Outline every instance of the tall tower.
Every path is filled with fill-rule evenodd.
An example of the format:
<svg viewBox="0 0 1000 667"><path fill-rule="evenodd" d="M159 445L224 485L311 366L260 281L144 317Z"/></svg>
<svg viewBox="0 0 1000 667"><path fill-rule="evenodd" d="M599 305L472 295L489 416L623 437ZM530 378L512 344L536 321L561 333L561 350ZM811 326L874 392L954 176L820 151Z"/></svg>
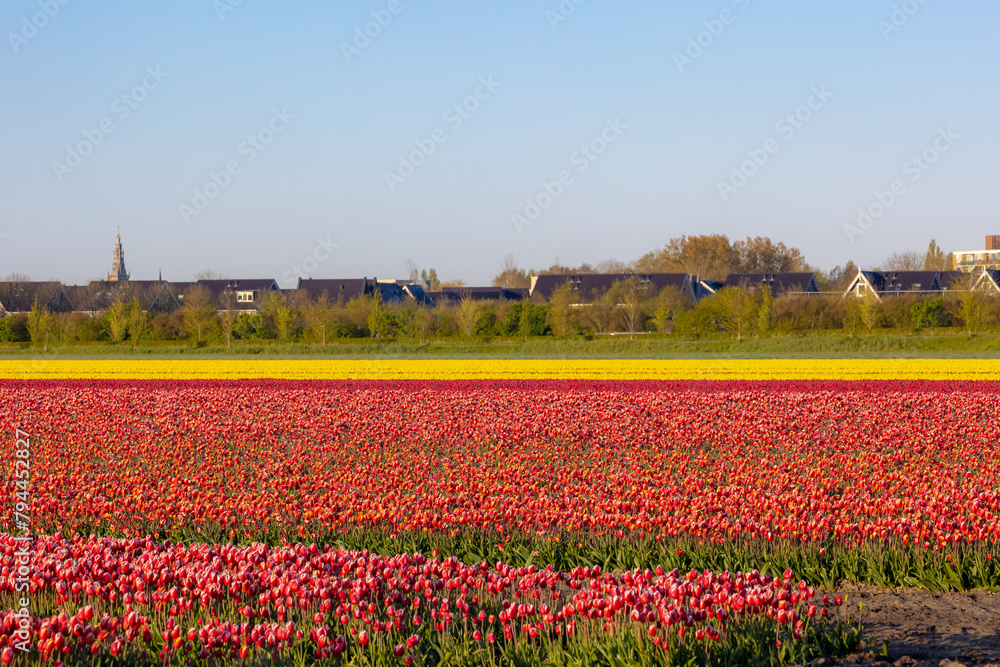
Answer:
<svg viewBox="0 0 1000 667"><path fill-rule="evenodd" d="M113 282L129 280L129 275L126 270L124 259L124 252L122 246L119 229L113 256L113 265L111 274L108 275L108 280Z"/></svg>

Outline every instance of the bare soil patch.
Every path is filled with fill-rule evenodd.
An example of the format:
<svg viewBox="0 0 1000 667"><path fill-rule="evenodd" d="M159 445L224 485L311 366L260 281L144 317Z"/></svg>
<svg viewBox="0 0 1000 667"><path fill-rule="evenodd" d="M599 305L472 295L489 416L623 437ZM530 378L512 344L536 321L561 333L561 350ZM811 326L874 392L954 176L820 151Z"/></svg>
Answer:
<svg viewBox="0 0 1000 667"><path fill-rule="evenodd" d="M1000 667L1000 594L983 591L956 593L934 593L915 588L881 589L874 586L844 583L835 592L845 597L844 609L850 611L852 621L862 621L871 649L881 650L883 640L889 641L889 659L860 655L820 662L826 667L835 665L893 663L899 667L917 667L971 665L990 665Z"/></svg>

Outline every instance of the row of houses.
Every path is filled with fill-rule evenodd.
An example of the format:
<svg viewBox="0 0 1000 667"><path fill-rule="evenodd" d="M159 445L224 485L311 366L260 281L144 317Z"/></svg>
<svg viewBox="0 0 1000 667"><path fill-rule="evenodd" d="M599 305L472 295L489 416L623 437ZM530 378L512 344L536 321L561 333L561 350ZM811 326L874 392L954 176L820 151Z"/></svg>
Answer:
<svg viewBox="0 0 1000 667"><path fill-rule="evenodd" d="M767 288L776 296L797 294L822 295L815 273L803 273L730 274L725 281L709 281L684 273L549 275L531 276L530 288L480 287L458 287L430 290L418 282L362 278L358 279L300 279L295 290L287 290L295 299L299 294L315 300L325 293L330 301L347 302L354 298L378 294L384 303L413 302L429 306L455 304L465 299L484 301L518 301L528 298L540 302L549 300L557 289L568 282L572 285L580 302L590 301L609 290L615 283L634 277L639 287L656 294L665 289L675 290L693 304L727 287L740 287L753 290ZM142 308L150 313L171 312L182 307L195 288L201 288L218 309L231 309L246 313L257 312L271 293L283 293L274 279L237 279L188 282L116 280L92 281L86 285L68 286L56 281L0 281L0 315L29 312L36 301L44 308L54 313L77 312L93 315L110 307L115 300L138 300ZM951 290L982 289L1000 294L1000 270L987 270L978 275L954 271L911 271L889 272L860 271L846 290L836 294L862 297L869 293L880 299L896 295L937 295Z"/></svg>

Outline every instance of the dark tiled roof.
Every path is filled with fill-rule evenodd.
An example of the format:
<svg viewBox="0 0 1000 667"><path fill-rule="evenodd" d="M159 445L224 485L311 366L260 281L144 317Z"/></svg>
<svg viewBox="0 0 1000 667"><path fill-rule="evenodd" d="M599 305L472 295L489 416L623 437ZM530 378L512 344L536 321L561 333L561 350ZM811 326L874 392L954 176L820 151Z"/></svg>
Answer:
<svg viewBox="0 0 1000 667"><path fill-rule="evenodd" d="M937 272L931 271L891 271L881 273L883 278L882 285L879 291L886 293L914 291L940 291L940 285Z"/></svg>
<svg viewBox="0 0 1000 667"><path fill-rule="evenodd" d="M420 284L408 284L403 286L404 291L419 304L431 306L431 307L435 306L435 301L431 298L426 290Z"/></svg>
<svg viewBox="0 0 1000 667"><path fill-rule="evenodd" d="M129 302L133 297L138 298L143 309L152 312L170 312L180 305L175 293L166 281L130 281L93 281L85 285L66 287L67 293L73 305L74 310L80 312L94 312L108 308L117 296Z"/></svg>
<svg viewBox="0 0 1000 667"><path fill-rule="evenodd" d="M761 284L769 286L774 294L778 295L790 292L819 292L818 284L814 273L804 272L786 273L730 274L723 285L728 287L745 285L751 288Z"/></svg>
<svg viewBox="0 0 1000 667"><path fill-rule="evenodd" d="M72 310L72 304L63 286L57 281L14 281L12 282L0 282L0 309L7 312L30 312L37 298L40 305L51 312L68 312Z"/></svg>
<svg viewBox="0 0 1000 667"><path fill-rule="evenodd" d="M352 278L348 279L299 279L298 289L305 291L313 299L318 298L325 291L332 302L342 298L345 303L351 299L370 293L372 282L365 278L359 279Z"/></svg>
<svg viewBox="0 0 1000 667"><path fill-rule="evenodd" d="M449 287L430 293L437 303L443 303L458 302L467 297L477 301L493 301L506 300L511 301L522 300L527 294L528 290L521 288L508 288L492 287Z"/></svg>
<svg viewBox="0 0 1000 667"><path fill-rule="evenodd" d="M938 274L939 285L942 290L963 290L968 288L971 274L959 271L943 271ZM975 281L979 279L978 275L974 280Z"/></svg>
<svg viewBox="0 0 1000 667"><path fill-rule="evenodd" d="M659 273L655 274L599 274L561 275L549 274L537 276L530 291L532 297L539 295L547 299L562 285L568 281L572 282L576 287L581 299L588 300L593 298L610 289L615 282L623 281L633 276L639 279L640 284L650 286L658 290L668 287L679 289L693 296L690 284L690 275L682 273Z"/></svg>
<svg viewBox="0 0 1000 667"><path fill-rule="evenodd" d="M222 279L220 280L200 280L195 283L174 284L175 292L179 300L183 301L184 294L188 293L196 286L207 289L216 305L221 307L223 303L222 296L228 289L234 292L253 292L254 299L249 302L240 302L236 304L238 308L247 310L259 308L267 296L272 291L282 293L274 279L236 279L228 280ZM185 289L179 289L178 285L183 285Z"/></svg>

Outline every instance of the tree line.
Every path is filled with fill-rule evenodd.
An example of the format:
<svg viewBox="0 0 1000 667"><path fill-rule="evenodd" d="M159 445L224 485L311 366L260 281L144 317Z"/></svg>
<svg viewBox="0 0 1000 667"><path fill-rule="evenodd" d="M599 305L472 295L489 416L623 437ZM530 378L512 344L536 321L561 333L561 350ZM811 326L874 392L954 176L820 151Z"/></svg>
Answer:
<svg viewBox="0 0 1000 667"><path fill-rule="evenodd" d="M677 288L654 289L632 276L615 282L607 289L582 296L569 280L555 290L548 300L479 301L466 294L457 304L431 307L414 302L384 303L379 292L346 300L329 298L325 293L314 299L302 292L270 293L256 313L242 313L232 293L223 293L220 304L201 286L186 293L182 309L154 314L144 311L138 298L118 299L94 316L83 313L52 313L36 304L30 312L0 318L0 342L31 342L46 349L51 345L100 341L137 346L145 341L181 341L197 346L267 340L325 345L337 339L360 338L407 339L423 343L438 339L522 338L548 336L562 338L617 333L636 335L656 332L683 338L726 335L741 340L750 337L840 330L851 337L885 331L902 332L953 327L973 335L984 328L1000 326L1000 300L995 291L959 285L940 295L912 294L887 295L880 300L873 295L801 294L774 295L768 287L750 284L726 287L695 303Z"/></svg>

